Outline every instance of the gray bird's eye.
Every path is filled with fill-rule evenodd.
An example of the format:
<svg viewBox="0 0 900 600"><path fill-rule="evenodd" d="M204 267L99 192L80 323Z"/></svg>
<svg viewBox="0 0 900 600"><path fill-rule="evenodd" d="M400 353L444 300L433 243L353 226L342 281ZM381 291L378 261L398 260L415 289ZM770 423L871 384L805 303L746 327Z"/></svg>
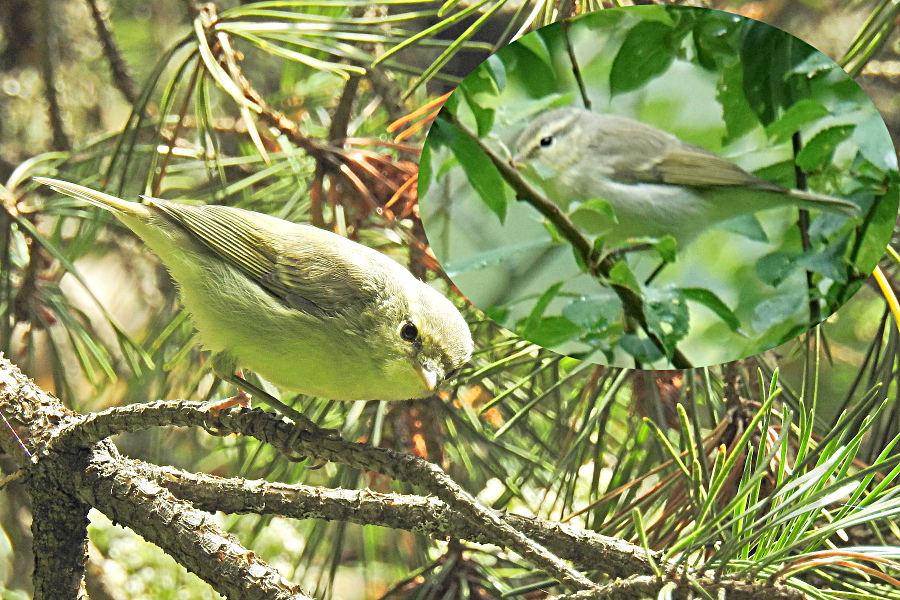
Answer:
<svg viewBox="0 0 900 600"><path fill-rule="evenodd" d="M542 138L539 143L541 147L546 147L544 148L551 146L554 140L553 136L548 136L543 138Z"/></svg>

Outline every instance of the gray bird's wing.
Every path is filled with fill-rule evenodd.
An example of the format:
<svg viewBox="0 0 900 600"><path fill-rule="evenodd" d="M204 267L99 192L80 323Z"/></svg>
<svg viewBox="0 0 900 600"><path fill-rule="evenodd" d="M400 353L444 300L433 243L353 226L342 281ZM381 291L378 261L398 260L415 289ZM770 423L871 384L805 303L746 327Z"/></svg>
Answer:
<svg viewBox="0 0 900 600"><path fill-rule="evenodd" d="M734 163L703 148L685 142L665 132L638 122L621 118L608 118L602 129L603 134L592 142L593 150L606 158L612 169L611 178L624 183L654 183L697 187L748 186L782 192L782 187L752 175ZM638 128L640 135L635 135Z"/></svg>

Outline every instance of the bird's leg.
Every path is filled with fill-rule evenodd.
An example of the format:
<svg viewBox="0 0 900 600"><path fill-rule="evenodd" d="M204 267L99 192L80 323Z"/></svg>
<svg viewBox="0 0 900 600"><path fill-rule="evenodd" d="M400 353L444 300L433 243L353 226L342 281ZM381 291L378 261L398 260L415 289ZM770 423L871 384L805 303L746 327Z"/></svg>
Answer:
<svg viewBox="0 0 900 600"><path fill-rule="evenodd" d="M235 384L239 386L236 394L229 398L208 404L208 410L211 414L215 415L219 412L235 406L239 406L247 408L251 408L251 400L252 396L245 391L239 384ZM239 380L242 382L247 382L239 370L235 375L235 380ZM234 383L227 378L223 378L223 380Z"/></svg>
<svg viewBox="0 0 900 600"><path fill-rule="evenodd" d="M301 430L311 432L324 437L335 437L336 431L323 428L314 423L306 416L244 379L241 374L226 376L219 375L221 379L238 387L238 393L233 397L211 405L210 410L219 411L234 405L249 406L250 398L254 397L274 409L279 413L290 418Z"/></svg>
<svg viewBox="0 0 900 600"><path fill-rule="evenodd" d="M616 262L623 259L628 253L652 249L654 245L647 243L636 243L623 246L609 250L605 250L601 257L597 262L600 264L606 262L610 267Z"/></svg>
<svg viewBox="0 0 900 600"><path fill-rule="evenodd" d="M295 409L287 405L258 387L249 382L242 377L235 375L227 381L237 386L239 390L237 396L250 394L280 413L288 417L303 429L307 429L311 431L322 430L307 417Z"/></svg>
<svg viewBox="0 0 900 600"><path fill-rule="evenodd" d="M622 259L625 255L632 252L649 250L654 248L654 244L642 243L637 243L624 246L614 249L605 254L601 260L606 261L608 260L613 261ZM650 285L652 282L661 272L669 262L663 261L656 267L644 282L645 286Z"/></svg>

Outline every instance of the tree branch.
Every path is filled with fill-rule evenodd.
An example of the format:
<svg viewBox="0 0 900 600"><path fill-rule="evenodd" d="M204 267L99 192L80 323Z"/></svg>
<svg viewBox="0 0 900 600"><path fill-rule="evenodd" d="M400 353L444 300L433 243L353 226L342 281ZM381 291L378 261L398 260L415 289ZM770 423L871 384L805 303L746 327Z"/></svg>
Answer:
<svg viewBox="0 0 900 600"><path fill-rule="evenodd" d="M144 478L132 462L122 459L112 444L102 444L95 448L86 469L72 473L79 496L115 522L126 525L147 540L159 547L226 597L266 600L312 600L296 585L286 580L273 568L240 543L238 539L216 525L209 514L196 509L188 502L175 498L168 490Z"/></svg>
<svg viewBox="0 0 900 600"><path fill-rule="evenodd" d="M140 463L142 475L171 491L175 496L192 502L195 506L204 510L231 513L267 514L299 519L315 518L413 531L436 539L457 538L480 544L496 544L493 533L475 525L460 512L449 508L447 504L434 497L403 494L384 494L368 490L331 489L297 484L274 483L263 480L252 481L192 473L171 467L162 467ZM625 541L551 521L496 511L497 515L513 527L542 544L549 550L583 570L598 570L618 579L638 574L649 575L653 572L643 548ZM659 564L666 562L658 551L652 558Z"/></svg>
<svg viewBox="0 0 900 600"><path fill-rule="evenodd" d="M28 486L40 503L56 494L69 499L53 509L65 513L66 519L36 509L36 551L48 553L38 571L48 577L35 587L41 591L35 598L59 597L59 590L69 590L65 598L76 598L82 589L87 509L92 506L160 547L223 594L235 597L309 600L296 585L289 582L216 525L200 509L337 520L401 528L439 538L449 536L508 547L522 554L544 552L537 564L564 564L552 551L585 569L600 571L618 580L602 586L588 582L580 592L561 597L567 600L607 599L656 595L668 584L679 598L698 585L740 600L799 600L804 596L794 588L702 576L688 581L652 578L649 559L642 547L556 523L490 511L477 503L434 464L410 455L311 433L271 413L241 408L212 415L205 411L206 404L195 402L159 402L123 407L83 416L68 411L53 397L41 391L12 364L0 357L0 411L8 427L0 428L0 448L26 467ZM235 433L253 436L289 456L309 455L384 474L422 487L439 498L320 488L190 474L121 457L106 436L160 425L199 426L219 435ZM652 558L666 570L671 571L659 553ZM565 580L569 588L577 588L582 581ZM62 523L72 529L60 531Z"/></svg>
<svg viewBox="0 0 900 600"><path fill-rule="evenodd" d="M55 433L55 447L65 448L83 446L114 434L165 425L202 427L216 435L240 434L250 436L270 445L288 457L309 456L343 464L358 469L377 472L424 488L470 519L474 527L485 528L494 538L494 543L505 545L521 555L532 564L551 575L567 588L575 590L592 588L594 584L543 547L512 527L491 511L481 505L436 465L418 457L407 454L332 437L322 437L284 420L279 416L256 409L238 408L212 415L208 412L206 403L183 401L159 401L144 404L112 408L105 411L66 421Z"/></svg>
<svg viewBox="0 0 900 600"><path fill-rule="evenodd" d="M10 363L0 358L0 392L9 389L7 383L20 381L31 390L26 396L12 391L12 397L26 400L10 402L0 393L0 411L10 423L21 422L29 433L14 438L7 430L0 430L0 448L16 452L25 464L42 461L53 452L71 452L98 442L113 434L163 425L202 427L217 435L236 433L251 436L274 447L288 457L309 456L341 463L354 468L381 473L425 488L472 521L473 525L491 533L495 543L507 546L572 590L588 589L594 586L592 582L546 549L509 525L494 513L481 505L437 466L415 456L332 437L320 436L272 414L256 409L229 410L213 415L207 412L208 404L197 402L157 402L120 407L82 416L67 410L55 399L37 388ZM41 418L45 410L57 414L54 419ZM39 411L35 411L33 398L38 398ZM25 444L17 449L19 437Z"/></svg>

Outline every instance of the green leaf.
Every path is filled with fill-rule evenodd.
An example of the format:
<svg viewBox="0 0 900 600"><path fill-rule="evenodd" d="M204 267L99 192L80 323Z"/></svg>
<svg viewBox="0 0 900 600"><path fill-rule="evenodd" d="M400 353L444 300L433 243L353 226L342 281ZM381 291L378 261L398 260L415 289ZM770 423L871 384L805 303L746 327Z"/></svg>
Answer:
<svg viewBox="0 0 900 600"><path fill-rule="evenodd" d="M739 139L758 125L759 121L747 98L743 88L744 76L743 67L739 61L735 61L734 64L722 67L717 89L716 97L722 108L722 116L725 123L727 134L722 142L727 142Z"/></svg>
<svg viewBox="0 0 900 600"><path fill-rule="evenodd" d="M800 254L795 252L787 252L777 251L764 256L759 259L756 264L756 272L762 281L774 287L779 286L790 274L796 267Z"/></svg>
<svg viewBox="0 0 900 600"><path fill-rule="evenodd" d="M529 315L525 321L522 335L527 338L526 332L530 331L537 328L539 320L543 317L544 313L552 300L557 296L564 282L557 282L547 289L536 302Z"/></svg>
<svg viewBox="0 0 900 600"><path fill-rule="evenodd" d="M597 235L609 232L610 230L617 222L613 209L607 201L600 199L592 199L581 203L573 210L568 215L571 221L578 227L584 231L592 235Z"/></svg>
<svg viewBox="0 0 900 600"><path fill-rule="evenodd" d="M556 68L552 54L547 45L544 36L548 34L560 34L560 28L557 24L542 29L541 32L534 35L524 35L515 42L527 49L546 67L547 71L555 73Z"/></svg>
<svg viewBox="0 0 900 600"><path fill-rule="evenodd" d="M546 62L546 57L539 52L534 52L535 43L529 41L523 44L522 41L533 36L529 34L499 50L496 55L502 60L507 73L528 73L527 77L516 77L517 83L525 89L527 96L534 98L542 98L559 92L557 84L558 76L556 68ZM559 29L559 24L548 25L545 29L552 28Z"/></svg>
<svg viewBox="0 0 900 600"><path fill-rule="evenodd" d="M751 320L751 325L755 331L765 331L774 326L783 326L789 329L793 329L798 313L807 311L807 298L804 288L790 289L785 293L763 300L755 307L753 316Z"/></svg>
<svg viewBox="0 0 900 600"><path fill-rule="evenodd" d="M604 35L624 19L626 19L632 11L624 10L598 10L573 17L570 22L575 30L583 27L589 30L603 32ZM654 16L654 9L647 7L642 7L641 14L641 18L648 19ZM662 12L657 17L668 19L668 16Z"/></svg>
<svg viewBox="0 0 900 600"><path fill-rule="evenodd" d="M466 99L475 118L477 126L477 133L479 137L483 137L489 133L493 127L495 112L495 104L500 92L498 85L494 78L494 73L486 60L467 76L459 86L460 91Z"/></svg>
<svg viewBox="0 0 900 600"><path fill-rule="evenodd" d="M445 121L436 120L431 129L448 127L452 133L449 137L451 150L461 165L470 183L490 210L497 215L502 224L505 220L507 205L507 191L503 177L489 158L473 140L455 127Z"/></svg>
<svg viewBox="0 0 900 600"><path fill-rule="evenodd" d="M780 109L786 109L808 95L809 85L807 81L788 75L811 54L817 52L812 46L779 29L757 21L747 20L742 32L740 59L744 69L743 89L749 103L763 125L767 126L775 121Z"/></svg>
<svg viewBox="0 0 900 600"><path fill-rule="evenodd" d="M777 322L759 338L758 343L760 348L770 348L784 344L808 332L811 325L805 318L801 322L793 321Z"/></svg>
<svg viewBox="0 0 900 600"><path fill-rule="evenodd" d="M512 259L513 261L520 260L525 252L547 250L554 247L559 247L559 244L550 239L545 238L522 243L495 247L483 252L470 255L465 258L442 265L447 276L452 278L460 274L494 267Z"/></svg>
<svg viewBox="0 0 900 600"><path fill-rule="evenodd" d="M863 242L857 255L855 263L859 269L868 274L874 268L885 251L885 246L891 235L898 212L898 200L900 200L900 187L897 182L893 180L884 194L877 198L874 207L870 209L869 224L865 231Z"/></svg>
<svg viewBox="0 0 900 600"><path fill-rule="evenodd" d="M669 263L673 263L676 259L677 243L674 237L667 235L652 243L653 248L664 262Z"/></svg>
<svg viewBox="0 0 900 600"><path fill-rule="evenodd" d="M711 310L734 332L740 332L740 321L732 310L713 292L704 288L681 288L681 291L687 300L699 303Z"/></svg>
<svg viewBox="0 0 900 600"><path fill-rule="evenodd" d="M716 11L688 11L678 10L673 12L677 15L692 15L700 18L697 23L693 25L691 32L696 50L698 63L710 70L720 69L726 65L739 64L737 57L740 34L745 19L741 16L729 13Z"/></svg>
<svg viewBox="0 0 900 600"><path fill-rule="evenodd" d="M566 306L562 311L562 315L578 326L582 330L588 332L599 332L604 330L612 323L618 321L621 308L621 303L614 294L610 294L606 297L601 298L597 297L579 299Z"/></svg>
<svg viewBox="0 0 900 600"><path fill-rule="evenodd" d="M844 236L820 249L811 251L802 255L796 264L809 271L820 274L839 283L847 283L847 265L844 259L848 240L848 236Z"/></svg>
<svg viewBox="0 0 900 600"><path fill-rule="evenodd" d="M806 172L817 172L830 163L837 145L853 134L854 125L841 125L827 128L820 131L809 140L797 155L796 159L797 165Z"/></svg>
<svg viewBox="0 0 900 600"><path fill-rule="evenodd" d="M759 169L754 170L754 174L768 181L787 187L792 188L796 186L796 167L793 158L781 161Z"/></svg>
<svg viewBox="0 0 900 600"><path fill-rule="evenodd" d="M897 170L897 156L888 130L879 113L875 111L871 116L858 124L852 136L853 141L858 145L860 152L865 159L883 171Z"/></svg>
<svg viewBox="0 0 900 600"><path fill-rule="evenodd" d="M676 50L671 41L672 27L664 23L656 21L644 21L634 26L627 34L612 64L610 75L610 93L614 95L634 90L666 71L674 60Z"/></svg>
<svg viewBox="0 0 900 600"><path fill-rule="evenodd" d="M759 220L756 215L751 214L747 215L743 215L727 220L717 227L745 237L755 241L768 242L768 237Z"/></svg>
<svg viewBox="0 0 900 600"><path fill-rule="evenodd" d="M611 268L609 278L610 282L630 289L636 293L640 293L640 284L630 267L623 261L619 261Z"/></svg>
<svg viewBox="0 0 900 600"><path fill-rule="evenodd" d="M774 141L780 141L789 138L804 125L830 115L830 111L820 103L809 99L802 99L792 106L777 120L770 124L766 129L767 136Z"/></svg>
<svg viewBox="0 0 900 600"><path fill-rule="evenodd" d="M494 307L488 307L483 311L487 317L496 323L501 324L506 323L511 308L504 306L496 306Z"/></svg>
<svg viewBox="0 0 900 600"><path fill-rule="evenodd" d="M644 312L647 322L648 328L659 337L666 349L670 357L678 342L686 336L689 330L689 311L684 294L679 289L672 287L667 287L662 289L652 288L645 288L643 297L644 303Z"/></svg>
<svg viewBox="0 0 900 600"><path fill-rule="evenodd" d="M622 336L619 343L622 349L629 354L642 363L652 363L665 357L662 353L650 340L638 337L637 335L628 333Z"/></svg>
<svg viewBox="0 0 900 600"><path fill-rule="evenodd" d="M551 348L572 340L577 339L581 332L580 328L568 319L562 316L551 316L542 318L538 322L522 331L521 336L532 342L546 348Z"/></svg>
<svg viewBox="0 0 900 600"><path fill-rule="evenodd" d="M810 79L835 69L841 69L838 65L824 54L815 50L804 60L788 71L787 75L800 75Z"/></svg>
<svg viewBox="0 0 900 600"><path fill-rule="evenodd" d="M426 142L423 146L419 162L419 166L417 182L417 197L422 198L426 196L432 177L432 154L431 145Z"/></svg>

